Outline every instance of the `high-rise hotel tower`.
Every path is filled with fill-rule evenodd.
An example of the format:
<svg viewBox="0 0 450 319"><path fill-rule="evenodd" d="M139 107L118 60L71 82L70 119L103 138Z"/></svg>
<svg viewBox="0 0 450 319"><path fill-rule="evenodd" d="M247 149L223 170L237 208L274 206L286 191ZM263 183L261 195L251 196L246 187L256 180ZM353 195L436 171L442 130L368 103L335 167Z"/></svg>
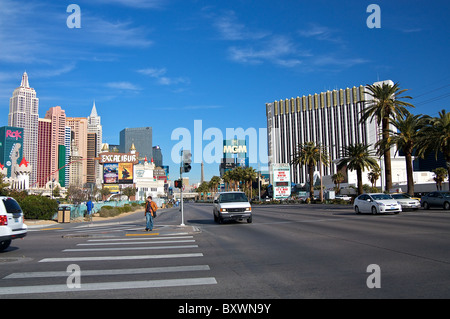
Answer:
<svg viewBox="0 0 450 319"><path fill-rule="evenodd" d="M336 159L340 158L342 148L351 144L362 143L368 145L373 150L378 138L379 129L375 120L360 123L360 119L366 103L370 102L371 96L365 93L365 86L322 92L317 94L282 100L266 104L266 110L268 134L268 149L269 165L277 163L290 163L297 149L298 144L312 141L326 148L332 162L331 166L322 166L323 175L332 175L337 172ZM291 165L291 182L303 184L308 180L307 166ZM392 81L387 82L394 85ZM316 167L317 172L320 167Z"/></svg>
<svg viewBox="0 0 450 319"><path fill-rule="evenodd" d="M18 127L23 128L24 132L23 147L23 154L27 161L29 161L32 166L32 173L30 177L30 186L36 182L37 174L38 138L38 123L39 115L38 110L39 104L39 100L36 96L35 90L29 86L28 76L26 72L24 72L20 86L14 90L13 95L10 99L9 115L8 120L8 126Z"/></svg>

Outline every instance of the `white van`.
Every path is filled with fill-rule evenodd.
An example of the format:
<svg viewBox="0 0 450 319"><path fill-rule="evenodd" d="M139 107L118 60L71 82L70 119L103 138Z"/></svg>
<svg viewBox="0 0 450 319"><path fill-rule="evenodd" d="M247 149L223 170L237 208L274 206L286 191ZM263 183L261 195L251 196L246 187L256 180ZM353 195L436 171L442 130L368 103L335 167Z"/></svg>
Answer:
<svg viewBox="0 0 450 319"><path fill-rule="evenodd" d="M248 223L252 223L252 211L251 206L245 193L241 192L222 192L217 195L214 200L213 209L214 221L222 223L226 220L241 220L246 219Z"/></svg>
<svg viewBox="0 0 450 319"><path fill-rule="evenodd" d="M27 227L24 223L24 215L21 208L15 199L10 197L0 196L0 252L6 249L10 246L12 239L22 238L27 235Z"/></svg>

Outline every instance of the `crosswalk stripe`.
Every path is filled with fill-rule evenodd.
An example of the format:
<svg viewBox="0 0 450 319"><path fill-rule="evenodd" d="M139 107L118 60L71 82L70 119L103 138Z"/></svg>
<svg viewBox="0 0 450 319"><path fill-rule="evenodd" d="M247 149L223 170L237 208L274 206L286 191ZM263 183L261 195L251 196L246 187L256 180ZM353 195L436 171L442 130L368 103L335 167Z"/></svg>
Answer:
<svg viewBox="0 0 450 319"><path fill-rule="evenodd" d="M166 240L171 239L184 239L193 238L193 236L163 236L163 237L143 238L118 238L98 239L89 239L88 242L110 242L131 241L129 242L141 240L150 241Z"/></svg>
<svg viewBox="0 0 450 319"><path fill-rule="evenodd" d="M184 245L180 246L151 246L139 247L135 247L103 248L92 248L70 249L66 249L62 251L65 252L84 252L103 251L118 251L127 250L125 251L134 250L150 250L171 249L177 249L194 248L198 248L198 245Z"/></svg>
<svg viewBox="0 0 450 319"><path fill-rule="evenodd" d="M203 253L187 253L185 254L173 254L151 255L124 256L114 256L80 257L53 258L45 258L39 261L43 263L48 262L69 262L92 261L106 261L129 260L155 259L174 258L202 257Z"/></svg>
<svg viewBox="0 0 450 319"><path fill-rule="evenodd" d="M81 270L81 276L93 276L116 275L144 274L157 273L181 272L196 271L206 271L211 269L208 265L192 265L190 266L173 266L161 267L141 268L119 269L88 270ZM21 279L34 278L57 277L68 277L69 273L66 271L47 271L45 272L33 272L13 273L3 278L4 279Z"/></svg>
<svg viewBox="0 0 450 319"><path fill-rule="evenodd" d="M0 288L0 295L25 294L44 293L67 292L93 291L102 290L130 289L147 288L170 287L182 286L203 285L217 284L215 277L205 277L203 278L195 278L177 279L159 280L137 281L115 282L91 283L81 284L81 288L70 288L66 285L49 285L29 286L7 287Z"/></svg>
<svg viewBox="0 0 450 319"><path fill-rule="evenodd" d="M86 283L82 280L81 286L73 289L67 284L45 284L45 278L62 278L70 276L70 272L64 271L18 272L10 274L0 280L4 283L12 279L20 279L29 281L27 286L0 287L0 295L18 295L54 293L113 290L187 286L204 285L212 285L217 284L215 277L192 278L187 272L211 271L209 265L169 265L162 267L136 268L95 269L87 270L82 267L89 267L89 262L99 262L115 261L163 259L190 258L204 257L203 253L188 253L166 254L171 249L199 249L193 236L187 233L166 234L152 233L127 233L121 238L110 236L101 238L89 239L81 243L77 243L75 249L65 249L61 252L70 257L54 258L45 258L38 261L40 263L80 263L81 267L80 274L81 278L91 276L93 282L96 276L117 276L118 280L126 280L126 276L141 275L138 281L118 281L113 279L109 281L105 278L106 282L96 282ZM161 254L132 255L128 256L126 252L121 253L120 256L99 256L96 252L128 251L132 253L140 250L158 250ZM176 279L152 279L152 275L160 273L172 273L171 277L179 277ZM119 227L107 231L130 231L130 224L126 229ZM70 253L84 253L84 256L71 256ZM93 228L84 230L92 233ZM89 257L90 251L94 256ZM85 231L79 228L79 232ZM85 265L80 262L87 262Z"/></svg>
<svg viewBox="0 0 450 319"><path fill-rule="evenodd" d="M157 244L178 243L191 243L196 241L194 240L172 240L168 241L152 241L154 242L147 241L143 241L123 242L110 242L90 243L82 243L76 245L78 246L95 246L116 245L125 245L146 244Z"/></svg>

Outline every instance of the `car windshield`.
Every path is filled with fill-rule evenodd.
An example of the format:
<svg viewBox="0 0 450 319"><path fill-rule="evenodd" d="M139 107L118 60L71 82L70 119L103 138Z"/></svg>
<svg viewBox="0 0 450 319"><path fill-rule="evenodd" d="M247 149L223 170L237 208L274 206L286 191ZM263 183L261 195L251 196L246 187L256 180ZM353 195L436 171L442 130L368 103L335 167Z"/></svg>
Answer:
<svg viewBox="0 0 450 319"><path fill-rule="evenodd" d="M390 195L386 194L374 194L376 195L371 195L371 197L375 200L388 200L393 198Z"/></svg>
<svg viewBox="0 0 450 319"><path fill-rule="evenodd" d="M445 197L450 197L450 192L444 192L442 193L441 194Z"/></svg>
<svg viewBox="0 0 450 319"><path fill-rule="evenodd" d="M248 202L248 200L245 194L243 193L231 193L227 194L222 194L220 198L220 202L224 203L229 202Z"/></svg>
<svg viewBox="0 0 450 319"><path fill-rule="evenodd" d="M395 199L410 199L410 197L404 194L394 194L391 196Z"/></svg>

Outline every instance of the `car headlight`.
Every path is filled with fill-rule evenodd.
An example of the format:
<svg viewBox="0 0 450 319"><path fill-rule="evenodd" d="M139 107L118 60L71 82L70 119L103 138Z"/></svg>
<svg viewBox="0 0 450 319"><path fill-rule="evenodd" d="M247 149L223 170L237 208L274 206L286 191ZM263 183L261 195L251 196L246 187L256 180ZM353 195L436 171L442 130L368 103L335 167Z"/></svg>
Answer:
<svg viewBox="0 0 450 319"><path fill-rule="evenodd" d="M245 209L246 211L251 212L251 207L249 207Z"/></svg>
<svg viewBox="0 0 450 319"><path fill-rule="evenodd" d="M381 202L377 202L378 205L381 206L385 206L385 204Z"/></svg>
<svg viewBox="0 0 450 319"><path fill-rule="evenodd" d="M224 208L222 208L221 207L220 212L226 212L228 211Z"/></svg>

